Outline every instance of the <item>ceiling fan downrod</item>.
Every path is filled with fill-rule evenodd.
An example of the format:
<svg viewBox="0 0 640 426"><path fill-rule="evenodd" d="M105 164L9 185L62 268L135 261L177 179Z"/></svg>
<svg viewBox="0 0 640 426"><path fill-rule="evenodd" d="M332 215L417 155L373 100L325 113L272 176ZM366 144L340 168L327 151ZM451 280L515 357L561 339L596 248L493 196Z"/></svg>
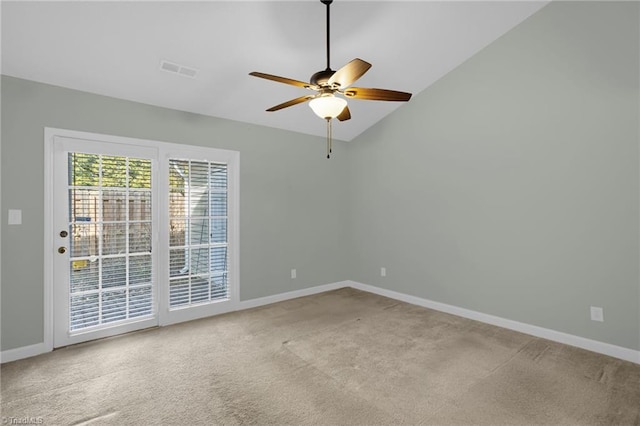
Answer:
<svg viewBox="0 0 640 426"><path fill-rule="evenodd" d="M326 53L327 65L326 70L329 71L330 69L330 6L333 0L319 0L328 7L326 7Z"/></svg>

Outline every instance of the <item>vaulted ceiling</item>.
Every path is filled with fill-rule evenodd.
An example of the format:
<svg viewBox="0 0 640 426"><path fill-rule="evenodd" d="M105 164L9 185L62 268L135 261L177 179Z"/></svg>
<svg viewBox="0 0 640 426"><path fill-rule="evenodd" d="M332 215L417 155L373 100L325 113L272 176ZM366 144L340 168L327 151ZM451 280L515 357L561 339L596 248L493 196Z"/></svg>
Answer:
<svg viewBox="0 0 640 426"><path fill-rule="evenodd" d="M2 1L2 74L153 105L321 136L325 134L325 125L304 103L270 114L265 109L290 99L311 93L304 89L248 76L249 71L259 71L305 81L315 72L325 68L325 6L318 0L293 1L121 2L68 1L62 2ZM373 1L335 0L331 7L331 66L335 70L358 56L374 65L355 85L361 87L376 87L411 92L416 95L548 3L544 1ZM350 99L349 105L353 119L334 125L334 138L349 141L404 104ZM163 60L197 71L195 78L161 70Z"/></svg>

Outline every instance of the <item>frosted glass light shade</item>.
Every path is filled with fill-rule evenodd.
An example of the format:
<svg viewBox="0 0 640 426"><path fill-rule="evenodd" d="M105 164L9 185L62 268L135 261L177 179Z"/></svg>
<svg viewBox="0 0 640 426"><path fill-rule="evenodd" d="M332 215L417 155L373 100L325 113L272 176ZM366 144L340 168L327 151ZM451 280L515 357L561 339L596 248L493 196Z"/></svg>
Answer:
<svg viewBox="0 0 640 426"><path fill-rule="evenodd" d="M326 94L313 99L309 103L309 105L316 115L324 119L334 118L340 114L347 105L347 101L342 98L336 97L332 94Z"/></svg>

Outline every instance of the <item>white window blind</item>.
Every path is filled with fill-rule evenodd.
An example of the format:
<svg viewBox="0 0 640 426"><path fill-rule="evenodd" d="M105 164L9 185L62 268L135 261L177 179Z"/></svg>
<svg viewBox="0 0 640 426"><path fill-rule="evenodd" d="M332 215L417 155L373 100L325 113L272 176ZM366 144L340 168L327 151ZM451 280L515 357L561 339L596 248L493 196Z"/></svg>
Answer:
<svg viewBox="0 0 640 426"><path fill-rule="evenodd" d="M170 194L169 205L170 246L169 261L169 304L171 308L183 307L225 300L229 300L228 261L228 219L227 215L228 191L227 165L220 163L180 159L169 159L170 170L169 177Z"/></svg>
<svg viewBox="0 0 640 426"><path fill-rule="evenodd" d="M151 243L152 229L151 204L151 161L147 159L70 152L68 156L69 226L70 257L69 306L69 330L73 332L152 315L153 311L153 297Z"/></svg>

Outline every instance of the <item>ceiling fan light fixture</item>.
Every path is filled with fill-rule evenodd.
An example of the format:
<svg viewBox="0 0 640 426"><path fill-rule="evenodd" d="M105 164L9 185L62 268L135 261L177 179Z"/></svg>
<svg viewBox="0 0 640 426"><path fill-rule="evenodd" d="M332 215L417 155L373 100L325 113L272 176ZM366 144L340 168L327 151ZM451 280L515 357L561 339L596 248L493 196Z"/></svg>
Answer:
<svg viewBox="0 0 640 426"><path fill-rule="evenodd" d="M309 101L309 105L316 115L324 119L332 119L338 116L344 109L347 105L347 101L343 98L337 97L332 94L324 94Z"/></svg>

